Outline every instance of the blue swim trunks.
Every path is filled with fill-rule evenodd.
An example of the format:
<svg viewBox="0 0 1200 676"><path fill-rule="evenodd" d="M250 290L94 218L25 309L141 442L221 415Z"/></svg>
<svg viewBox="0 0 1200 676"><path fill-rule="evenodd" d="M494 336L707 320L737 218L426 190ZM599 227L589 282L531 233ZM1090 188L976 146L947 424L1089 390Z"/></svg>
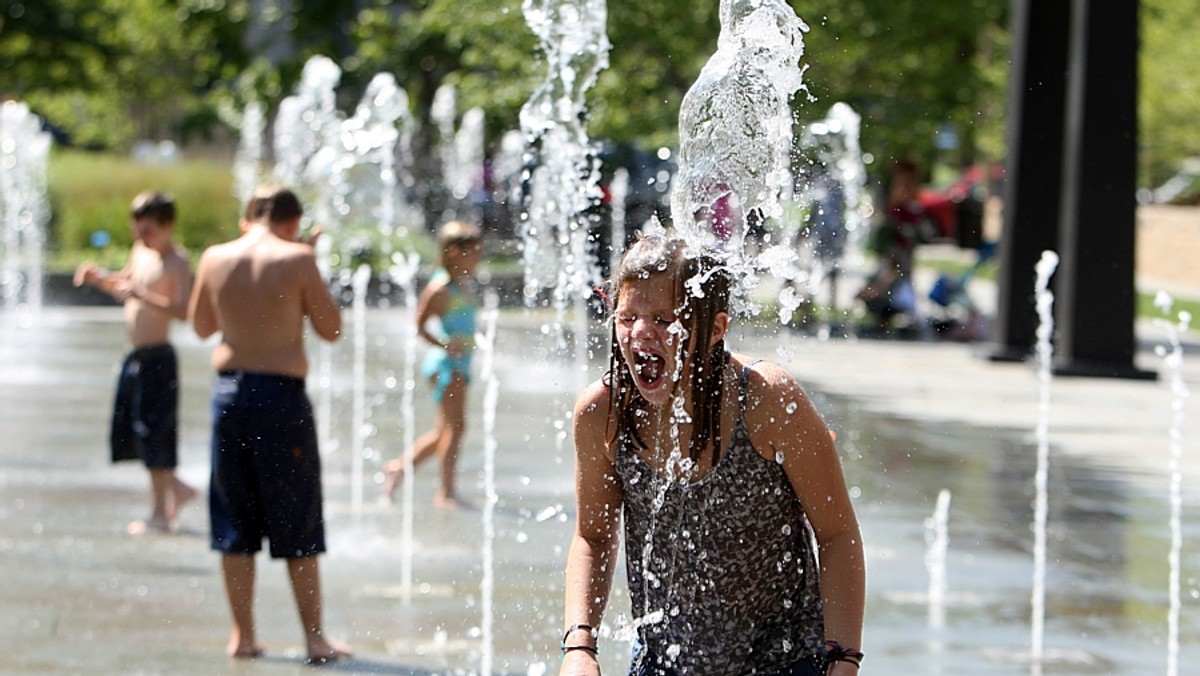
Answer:
<svg viewBox="0 0 1200 676"><path fill-rule="evenodd" d="M250 554L261 551L263 538L268 537L271 557L290 559L316 555L326 550L322 504L322 491L315 422L303 378L239 371L219 372L212 401L213 422L211 483L209 494L212 549L227 553Z"/></svg>
<svg viewBox="0 0 1200 676"><path fill-rule="evenodd" d="M111 458L113 462L141 459L148 469L174 469L177 464L178 370L176 354L169 344L136 349L125 357L118 380L110 431Z"/></svg>
<svg viewBox="0 0 1200 676"><path fill-rule="evenodd" d="M472 355L470 351L455 358L439 347L430 347L427 351L422 363L422 375L434 385L433 399L436 403L440 403L444 396L444 392L451 382L455 374L460 375L466 382L470 381Z"/></svg>

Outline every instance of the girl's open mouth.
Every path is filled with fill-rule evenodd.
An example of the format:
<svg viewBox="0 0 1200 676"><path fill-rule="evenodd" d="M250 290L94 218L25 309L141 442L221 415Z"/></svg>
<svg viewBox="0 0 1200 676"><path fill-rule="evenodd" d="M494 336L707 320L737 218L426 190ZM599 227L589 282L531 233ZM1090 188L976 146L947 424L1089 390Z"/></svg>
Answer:
<svg viewBox="0 0 1200 676"><path fill-rule="evenodd" d="M662 356L652 353L637 351L635 355L634 375L641 385L649 390L655 388L661 383L665 376L666 362Z"/></svg>

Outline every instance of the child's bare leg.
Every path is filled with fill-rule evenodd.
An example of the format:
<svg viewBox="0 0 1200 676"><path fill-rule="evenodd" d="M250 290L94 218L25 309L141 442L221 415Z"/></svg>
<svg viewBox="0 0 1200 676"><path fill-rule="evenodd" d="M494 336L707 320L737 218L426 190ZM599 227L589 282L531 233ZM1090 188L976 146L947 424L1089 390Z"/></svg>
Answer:
<svg viewBox="0 0 1200 676"><path fill-rule="evenodd" d="M170 471L171 491L171 499L168 505L168 514L169 520L173 523L178 516L183 506L195 499L198 495L198 491L178 478L174 470Z"/></svg>
<svg viewBox="0 0 1200 676"><path fill-rule="evenodd" d="M254 554L224 554L222 558L222 567L227 597L233 619L233 625L227 651L230 656L240 658L253 658L262 654L262 648L257 644L253 612L254 590L256 571Z"/></svg>
<svg viewBox="0 0 1200 676"><path fill-rule="evenodd" d="M171 520L169 503L171 497L173 470L160 468L149 468L152 498L152 514L142 525L141 532L156 531L164 532L170 530ZM138 530L135 524L130 524L130 533Z"/></svg>
<svg viewBox="0 0 1200 676"><path fill-rule="evenodd" d="M320 585L318 560L316 555L288 560L288 569L301 621L305 634L308 660L313 663L322 663L335 660L352 655L352 650L347 646L338 642L331 641L325 637L322 625L322 597Z"/></svg>
<svg viewBox="0 0 1200 676"><path fill-rule="evenodd" d="M438 428L436 427L418 438L411 449L399 458L387 462L384 467L385 478L381 491L381 497L390 501L406 469L407 464L411 462L414 468L429 457L437 450L438 435Z"/></svg>
<svg viewBox="0 0 1200 676"><path fill-rule="evenodd" d="M466 414L467 383L460 375L455 375L445 392L440 408L442 427L437 449L440 460L439 466L440 486L436 499L439 506L448 507L457 507L464 506L458 498L456 492L456 467L462 439L466 428Z"/></svg>

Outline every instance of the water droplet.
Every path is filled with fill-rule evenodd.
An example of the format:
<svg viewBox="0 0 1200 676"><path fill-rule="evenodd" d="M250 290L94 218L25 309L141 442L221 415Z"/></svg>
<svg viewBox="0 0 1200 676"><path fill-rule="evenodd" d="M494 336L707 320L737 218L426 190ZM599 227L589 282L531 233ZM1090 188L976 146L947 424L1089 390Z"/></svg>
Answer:
<svg viewBox="0 0 1200 676"><path fill-rule="evenodd" d="M793 533L790 524L784 524L782 527L782 531L784 535L789 536Z"/></svg>

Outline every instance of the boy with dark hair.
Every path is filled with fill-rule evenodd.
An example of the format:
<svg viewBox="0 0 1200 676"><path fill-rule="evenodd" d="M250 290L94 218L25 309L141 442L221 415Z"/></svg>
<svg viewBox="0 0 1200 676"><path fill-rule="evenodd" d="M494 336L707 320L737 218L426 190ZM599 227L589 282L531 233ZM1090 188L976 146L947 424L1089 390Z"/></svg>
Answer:
<svg viewBox="0 0 1200 676"><path fill-rule="evenodd" d="M202 338L222 333L211 360L218 374L213 397L212 475L209 499L213 549L222 552L222 570L234 624L227 651L232 657L255 658L263 651L257 641L253 609L256 554L267 537L272 557L286 559L310 663L324 663L350 655L350 649L324 636L318 555L326 550L319 457L314 417L304 386L308 367L304 344L304 323L329 342L341 337L341 315L317 267L312 242L298 239L302 207L294 192L273 184L256 189L241 223L242 237L207 249L200 260L189 312L195 332Z"/></svg>
<svg viewBox="0 0 1200 676"><path fill-rule="evenodd" d="M181 507L196 496L196 491L177 477L178 368L175 352L169 341L170 321L186 319L191 275L187 255L172 242L176 206L170 195L150 190L137 195L131 204L131 225L135 239L125 269L113 273L89 261L79 266L74 277L75 286L93 285L124 304L125 325L131 349L122 366L115 399L110 438L113 462L141 459L151 475L152 514L146 521L135 521L128 526L131 533L170 531Z"/></svg>

